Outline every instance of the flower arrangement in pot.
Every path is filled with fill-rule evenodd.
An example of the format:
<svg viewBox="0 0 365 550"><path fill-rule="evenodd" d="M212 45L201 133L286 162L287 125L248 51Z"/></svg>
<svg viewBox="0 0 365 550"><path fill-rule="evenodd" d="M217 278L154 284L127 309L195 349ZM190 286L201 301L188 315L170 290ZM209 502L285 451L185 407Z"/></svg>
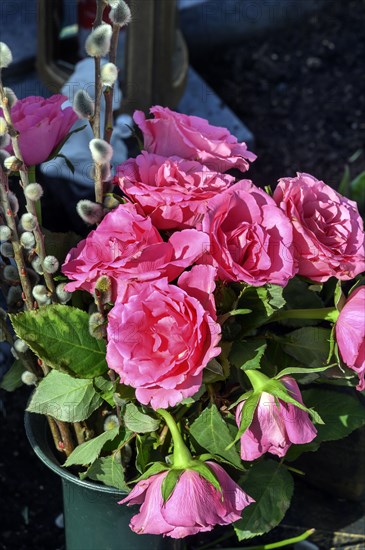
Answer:
<svg viewBox="0 0 365 550"><path fill-rule="evenodd" d="M76 94L74 108L62 108L64 97L18 99L0 83L1 227L2 287L9 311L1 311L2 334L11 342L16 360L2 384L18 373L24 383L35 386L27 411L46 416L62 464L84 479L95 480L125 491L119 506L139 505L129 524L137 535L156 534L178 539L232 524L240 541L266 533L281 521L289 506L293 488L291 461L305 450L316 450L322 441L341 438L365 423L364 406L355 394L338 393L338 386L351 386L362 392L365 386L365 341L364 230L356 203L306 173L280 179L275 190L258 188L245 175L256 156L225 129L211 126L207 121L159 106L152 107L149 116L137 111L133 117L143 142L141 153L116 167L111 167L111 99L117 72L115 61L118 32L130 19L129 7L121 0L99 1L96 24L85 46L96 62L96 94L94 102L83 89ZM95 138L90 142L96 202L81 200L77 210L91 231L63 256L49 245L41 221L42 187L35 180L35 165L57 155L78 115L91 125ZM27 210L21 214L7 177L19 174ZM103 137L100 128L100 102L104 92L107 114ZM0 43L1 68L11 63L11 51ZM111 25L102 23L103 8L110 6ZM109 53L110 62L101 70L100 59Z"/></svg>

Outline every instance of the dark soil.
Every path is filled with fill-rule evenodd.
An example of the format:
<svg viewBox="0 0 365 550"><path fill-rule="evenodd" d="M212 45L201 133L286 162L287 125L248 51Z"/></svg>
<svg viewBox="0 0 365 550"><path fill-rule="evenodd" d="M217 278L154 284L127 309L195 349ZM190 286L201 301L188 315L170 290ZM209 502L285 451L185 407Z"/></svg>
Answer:
<svg viewBox="0 0 365 550"><path fill-rule="evenodd" d="M213 87L255 134L257 159L249 174L257 184L273 184L280 177L293 175L297 171L308 172L334 186L338 184L346 164L350 164L353 176L365 169L364 143L365 139L365 83L364 70L365 48L365 4L363 0L330 1L325 10L297 24L248 41L220 52L213 52L208 59L194 61L195 65ZM23 412L27 399L27 387L14 394L2 394L0 404L0 477L1 489L0 548L4 550L54 550L64 548L63 530L55 526L55 520L62 510L60 483L33 454L26 440L23 427ZM340 509L351 510L351 522L361 517L362 507L309 491L310 505L303 501L304 489L297 498L294 507L300 516L306 507L313 508L314 500L319 502L318 513L312 513L313 525L327 530L329 537L320 547L326 550L330 547L331 531L345 525ZM338 526L321 521L321 510L329 517L337 518ZM134 550L125 548L121 545L121 550Z"/></svg>

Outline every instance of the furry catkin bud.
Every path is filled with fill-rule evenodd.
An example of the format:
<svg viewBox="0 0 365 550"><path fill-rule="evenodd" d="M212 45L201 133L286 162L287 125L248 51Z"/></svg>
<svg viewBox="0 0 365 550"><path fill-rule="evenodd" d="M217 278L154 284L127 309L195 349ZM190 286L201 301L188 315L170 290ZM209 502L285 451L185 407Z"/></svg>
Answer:
<svg viewBox="0 0 365 550"><path fill-rule="evenodd" d="M21 244L24 248L28 250L32 249L35 245L35 238L32 232L28 231L26 231L21 235L20 240Z"/></svg>
<svg viewBox="0 0 365 550"><path fill-rule="evenodd" d="M15 172L19 170L22 166L22 161L15 156L11 155L13 156L8 156L4 161L3 163L5 168L9 171Z"/></svg>
<svg viewBox="0 0 365 550"><path fill-rule="evenodd" d="M112 87L117 79L118 75L118 68L113 63L109 62L104 65L101 70L101 77L102 83L104 86L108 86Z"/></svg>
<svg viewBox="0 0 365 550"><path fill-rule="evenodd" d="M13 307L21 303L22 301L22 290L21 286L11 286L8 291L6 300L9 307Z"/></svg>
<svg viewBox="0 0 365 550"><path fill-rule="evenodd" d="M29 232L34 231L34 230L37 226L37 219L33 214L29 213L26 213L21 216L21 225L24 230Z"/></svg>
<svg viewBox="0 0 365 550"><path fill-rule="evenodd" d="M37 256L32 260L31 264L34 271L40 275L43 275L43 269L41 259Z"/></svg>
<svg viewBox="0 0 365 550"><path fill-rule="evenodd" d="M14 347L17 352L20 353L25 353L29 348L27 344L21 339L16 339L14 343Z"/></svg>
<svg viewBox="0 0 365 550"><path fill-rule="evenodd" d="M111 175L110 165L111 164L107 163L101 165L101 178L103 182L110 181L112 176ZM91 168L90 173L91 179L95 179L95 166L94 164Z"/></svg>
<svg viewBox="0 0 365 550"><path fill-rule="evenodd" d="M17 214L19 210L19 204L18 200L16 196L13 192L9 192L8 195L8 199L12 210L14 215L18 215Z"/></svg>
<svg viewBox="0 0 365 550"><path fill-rule="evenodd" d="M14 256L14 252L12 244L8 242L5 242L1 244L0 248L0 252L3 257L9 258L13 258Z"/></svg>
<svg viewBox="0 0 365 550"><path fill-rule="evenodd" d="M8 87L4 87L4 92L6 99L7 99L9 108L12 108L15 104L18 98L12 89Z"/></svg>
<svg viewBox="0 0 365 550"><path fill-rule="evenodd" d="M24 371L22 374L21 379L24 384L27 385L32 386L30 385L35 385L37 381L37 378L35 374L28 371Z"/></svg>
<svg viewBox="0 0 365 550"><path fill-rule="evenodd" d="M8 127L6 122L4 118L0 116L0 136L4 136L8 131Z"/></svg>
<svg viewBox="0 0 365 550"><path fill-rule="evenodd" d="M59 266L59 262L55 256L49 255L44 258L43 265L43 269L45 273L53 274L58 270Z"/></svg>
<svg viewBox="0 0 365 550"><path fill-rule="evenodd" d="M101 313L97 312L91 315L89 319L89 331L91 336L97 339L101 339L105 337L106 335L106 323L105 319Z"/></svg>
<svg viewBox="0 0 365 550"><path fill-rule="evenodd" d="M51 303L51 300L49 296L48 289L43 285L36 285L32 290L33 298L37 301L39 305L47 305Z"/></svg>
<svg viewBox="0 0 365 550"><path fill-rule="evenodd" d="M32 286L36 285L37 284L39 280L39 276L38 275L33 269L27 267L26 272Z"/></svg>
<svg viewBox="0 0 365 550"><path fill-rule="evenodd" d="M67 283L60 283L56 288L56 294L61 304L66 304L71 298L72 297L72 293L65 290L65 287Z"/></svg>
<svg viewBox="0 0 365 550"><path fill-rule="evenodd" d="M132 17L130 9L128 5L122 0L117 1L119 2L113 2L116 4L110 12L109 17L113 24L117 25L121 27L128 25L130 22Z"/></svg>
<svg viewBox="0 0 365 550"><path fill-rule="evenodd" d="M30 183L25 187L24 192L25 195L28 200L37 201L42 197L43 193L43 189L41 185L37 183Z"/></svg>
<svg viewBox="0 0 365 550"><path fill-rule="evenodd" d="M75 94L73 104L73 108L77 115L82 119L90 119L94 114L95 106L94 102L90 96L86 91L82 90L78 90Z"/></svg>
<svg viewBox="0 0 365 550"><path fill-rule="evenodd" d="M105 431L109 431L119 427L119 420L117 416L118 415L111 414L113 415L109 415L105 418L103 426L104 430Z"/></svg>
<svg viewBox="0 0 365 550"><path fill-rule="evenodd" d="M18 270L15 266L11 265L6 265L3 271L3 273L4 279L8 282L13 284L15 283L19 283L19 274Z"/></svg>
<svg viewBox="0 0 365 550"><path fill-rule="evenodd" d="M13 59L11 51L7 45L3 42L0 42L0 68L5 68L9 66L12 62Z"/></svg>
<svg viewBox="0 0 365 550"><path fill-rule="evenodd" d="M110 49L111 38L112 34L112 28L109 24L103 23L94 29L90 34L86 40L85 45L85 49L88 55L92 57L103 57L107 55Z"/></svg>
<svg viewBox="0 0 365 550"><path fill-rule="evenodd" d="M11 239L12 233L9 227L5 225L1 225L0 228L0 241L7 241Z"/></svg>
<svg viewBox="0 0 365 550"><path fill-rule="evenodd" d="M115 209L117 207L121 204L113 195L109 194L105 196L104 201L104 207L109 210Z"/></svg>
<svg viewBox="0 0 365 550"><path fill-rule="evenodd" d="M95 287L95 292L99 294L99 297L102 303L106 303L111 301L112 282L109 276L105 275L101 275L96 282Z"/></svg>
<svg viewBox="0 0 365 550"><path fill-rule="evenodd" d="M6 151L2 149L0 149L0 165L2 169L5 169L5 165L4 164L6 159L10 157L10 154ZM1 147L7 146L5 145L1 145ZM2 137L1 139L0 137L0 143L1 141Z"/></svg>
<svg viewBox="0 0 365 550"><path fill-rule="evenodd" d="M84 221L88 224L93 225L101 221L104 213L103 206L99 204L86 199L84 199L79 201L76 208L77 212L82 219Z"/></svg>
<svg viewBox="0 0 365 550"><path fill-rule="evenodd" d="M120 0L106 0L109 5L111 8L115 8L119 3Z"/></svg>
<svg viewBox="0 0 365 550"><path fill-rule="evenodd" d="M110 162L113 154L113 149L109 143L102 139L96 138L90 141L89 146L91 153L93 159L95 163L100 164L104 164Z"/></svg>
<svg viewBox="0 0 365 550"><path fill-rule="evenodd" d="M11 139L9 134L5 133L4 135L0 135L0 148L3 148L7 147L10 143Z"/></svg>

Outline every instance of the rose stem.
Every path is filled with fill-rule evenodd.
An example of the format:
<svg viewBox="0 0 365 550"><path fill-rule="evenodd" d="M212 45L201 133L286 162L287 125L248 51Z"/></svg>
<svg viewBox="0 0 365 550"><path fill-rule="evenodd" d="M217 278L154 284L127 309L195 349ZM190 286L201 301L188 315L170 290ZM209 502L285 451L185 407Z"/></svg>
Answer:
<svg viewBox="0 0 365 550"><path fill-rule="evenodd" d="M7 123L9 134L11 138L13 148L15 156L21 161L22 165L19 170L21 182L23 189L29 184L28 169L25 165L19 145L18 137L18 133L13 125L9 106L4 91L1 78L1 70L0 72L0 95L4 117ZM44 236L40 228L39 221L37 221L36 227L33 232L36 240L36 250L42 264L46 255L44 240ZM52 275L44 272L44 279L47 287L51 294L53 303L57 303L58 301L55 291L55 287ZM37 213L36 202L31 200L26 197L26 210L30 213L38 220Z"/></svg>

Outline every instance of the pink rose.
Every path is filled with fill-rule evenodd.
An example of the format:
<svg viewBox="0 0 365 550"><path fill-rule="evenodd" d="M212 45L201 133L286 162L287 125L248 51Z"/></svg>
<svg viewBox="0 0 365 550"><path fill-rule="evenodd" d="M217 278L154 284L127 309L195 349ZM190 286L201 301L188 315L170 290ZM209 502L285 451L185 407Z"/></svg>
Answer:
<svg viewBox="0 0 365 550"><path fill-rule="evenodd" d="M181 114L159 106L150 108L150 113L154 115L154 119L147 119L142 111L135 111L134 120L144 134L144 148L149 152L168 157L175 155L186 159L197 160L211 169L218 172L223 172L232 168L247 171L249 167L248 161L253 162L257 156L247 150L247 146L244 142L238 143L237 138L231 135L227 129L210 125L207 120L199 117Z"/></svg>
<svg viewBox="0 0 365 550"><path fill-rule="evenodd" d="M96 282L101 275L108 275L113 283L113 299L116 299L118 284L126 280L147 280L165 276L172 280L179 276L185 268L193 264L196 259L202 254L204 238L204 234L194 229L190 229L174 233L170 238L168 242L164 242L157 230L152 224L151 219L138 212L137 206L127 203L108 213L98 227L93 231L73 249L69 253L62 268L63 273L74 282L67 283L66 289L71 292L80 288L92 293Z"/></svg>
<svg viewBox="0 0 365 550"><path fill-rule="evenodd" d="M274 199L290 220L294 229L293 237L295 259L298 265L298 274L318 282L324 282L333 276L343 280L351 279L364 270L365 266L364 252L365 240L362 220L359 214L356 203L342 196L324 183L310 175L299 172L295 178L284 178L280 180L274 194Z"/></svg>
<svg viewBox="0 0 365 550"><path fill-rule="evenodd" d="M285 402L266 392L262 392L260 399L254 414L252 422L241 438L241 458L245 461L252 461L268 452L283 458L291 444L302 444L311 442L316 436L317 432L310 419L308 413L291 404ZM301 394L297 383L293 378L286 376L280 379L294 399L303 404ZM242 409L245 405L245 400L238 405L236 412L236 422L240 427Z"/></svg>
<svg viewBox="0 0 365 550"><path fill-rule="evenodd" d="M136 396L139 402L155 409L171 407L197 392L202 382L202 371L209 361L220 353L220 348L216 346L220 340L220 327L196 298L177 286L168 284L167 278L154 281L127 285L124 295L120 294L118 301L109 314L107 356L108 366L119 374L122 383L136 388ZM198 279L202 266L195 266L192 270ZM213 267L210 278L214 278Z"/></svg>
<svg viewBox="0 0 365 550"><path fill-rule="evenodd" d="M295 275L292 251L292 227L285 216L268 194L256 187L248 180L242 180L221 194L210 201L208 211L203 220L202 225L203 230L209 235L209 242L207 246L207 253L201 261L205 263L213 263L218 269L218 275L221 280L228 281L243 281L255 286L259 286L269 283L277 284L283 286Z"/></svg>
<svg viewBox="0 0 365 550"><path fill-rule="evenodd" d="M45 98L37 96L30 96L17 101L11 110L11 114L14 126L19 133L19 145L24 161L27 166L37 165L47 160L52 151L59 145L69 132L71 128L78 118L72 107L66 107L62 110L62 104L69 99L62 95L54 95L49 98ZM13 150L11 144L6 149L13 155ZM2 109L0 109L0 114L2 117Z"/></svg>
<svg viewBox="0 0 365 550"><path fill-rule="evenodd" d="M194 470L184 470L181 475L171 495L165 503L163 502L161 485L169 471L164 471L139 482L128 495L118 504L140 505L140 511L131 519L130 528L138 534L152 534L168 536L177 539L201 532L211 531L215 525L228 525L240 519L242 510L255 501L244 492L229 476L221 466L213 462L209 461L205 463L213 472L221 485L222 493L217 490L213 485Z"/></svg>
<svg viewBox="0 0 365 550"><path fill-rule="evenodd" d="M145 214L150 216L155 226L159 229L181 229L191 227L195 227L202 218L207 208L207 201L233 184L235 180L232 176L219 174L195 161L190 161L175 157L167 158L144 151L135 159L129 159L117 168L117 181L122 191L136 203L140 205Z"/></svg>
<svg viewBox="0 0 365 550"><path fill-rule="evenodd" d="M336 338L341 356L345 364L350 368L357 372L359 378L359 382L356 388L361 391L365 389L365 286L361 286L351 293L339 315L335 326Z"/></svg>

